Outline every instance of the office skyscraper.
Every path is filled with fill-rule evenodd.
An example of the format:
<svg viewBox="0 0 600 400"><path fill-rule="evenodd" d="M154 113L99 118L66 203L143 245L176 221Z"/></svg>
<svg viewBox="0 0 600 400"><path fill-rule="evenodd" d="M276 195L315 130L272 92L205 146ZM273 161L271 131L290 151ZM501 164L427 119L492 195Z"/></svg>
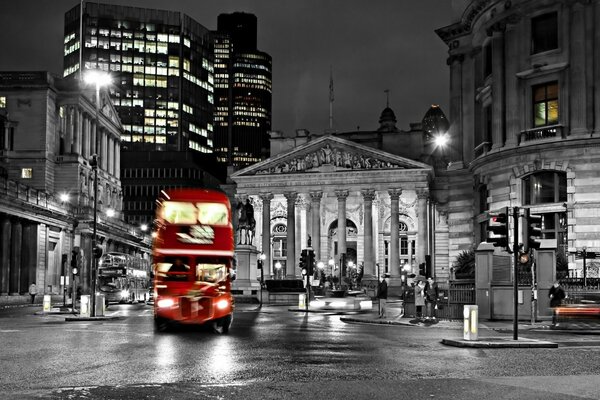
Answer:
<svg viewBox="0 0 600 400"><path fill-rule="evenodd" d="M83 70L98 69L110 72L113 77L111 96L123 125L123 148L129 150L164 151L184 151L188 149L204 153L213 153L213 41L210 31L186 15L178 12L84 2L82 11L79 4L65 14L64 59L64 76L78 74L82 64ZM79 52L80 32L83 36L83 52Z"/></svg>
<svg viewBox="0 0 600 400"><path fill-rule="evenodd" d="M215 58L215 151L218 161L238 168L242 168L269 157L269 132L271 128L272 68L271 55L257 50L257 17L251 14L237 12L230 14L219 14L214 46Z"/></svg>
<svg viewBox="0 0 600 400"><path fill-rule="evenodd" d="M77 76L89 69L98 69L109 72L113 78L110 95L122 123L123 132L121 136L124 211L127 222L150 224L154 216L154 201L161 189L184 187L215 187L219 182L213 175L225 175L215 168L213 145L213 119L214 89L213 74L214 40L211 32L188 16L178 12L84 2L65 13L64 60L64 76ZM80 35L84 46L80 53Z"/></svg>

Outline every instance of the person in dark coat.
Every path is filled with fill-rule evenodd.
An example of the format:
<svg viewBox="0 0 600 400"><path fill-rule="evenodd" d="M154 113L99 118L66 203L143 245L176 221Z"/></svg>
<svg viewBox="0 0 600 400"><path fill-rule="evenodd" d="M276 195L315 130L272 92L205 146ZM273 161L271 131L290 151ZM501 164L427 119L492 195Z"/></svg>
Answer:
<svg viewBox="0 0 600 400"><path fill-rule="evenodd" d="M390 275L385 273L378 286L377 295L378 300L379 298L379 318L387 318L386 306L388 293L388 283L387 281Z"/></svg>
<svg viewBox="0 0 600 400"><path fill-rule="evenodd" d="M563 289L560 285L560 281L555 281L549 292L550 303L550 307L554 309L562 304L563 299L565 299L566 295ZM552 323L555 324L556 322L556 313L553 309L553 316Z"/></svg>
<svg viewBox="0 0 600 400"><path fill-rule="evenodd" d="M561 305L564 298L566 298L566 295L563 289L560 285L559 281L555 281L549 292L550 303L550 307L554 308L559 306Z"/></svg>
<svg viewBox="0 0 600 400"><path fill-rule="evenodd" d="M438 300L439 292L438 285L432 277L428 277L425 289L425 293L426 315L425 322L437 323L434 310Z"/></svg>

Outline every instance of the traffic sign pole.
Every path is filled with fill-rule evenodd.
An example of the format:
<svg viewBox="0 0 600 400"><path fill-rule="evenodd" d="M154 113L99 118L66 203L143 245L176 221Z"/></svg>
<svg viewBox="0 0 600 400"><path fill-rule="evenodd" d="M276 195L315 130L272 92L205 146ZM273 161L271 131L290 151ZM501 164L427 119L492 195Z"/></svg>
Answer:
<svg viewBox="0 0 600 400"><path fill-rule="evenodd" d="M514 309L513 324L513 339L518 341L518 274L519 254L518 247L519 249L518 231L519 207L514 206L513 211L513 260L514 266L513 289L514 293L513 294Z"/></svg>

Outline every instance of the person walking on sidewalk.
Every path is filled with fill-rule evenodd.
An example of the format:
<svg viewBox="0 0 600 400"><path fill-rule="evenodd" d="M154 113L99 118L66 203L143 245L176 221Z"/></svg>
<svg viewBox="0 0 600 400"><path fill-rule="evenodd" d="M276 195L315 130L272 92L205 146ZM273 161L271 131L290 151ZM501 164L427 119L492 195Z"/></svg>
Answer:
<svg viewBox="0 0 600 400"><path fill-rule="evenodd" d="M388 285L387 281L390 275L386 273L381 279L380 284L379 282L377 293L377 297L379 301L379 318L386 318L387 316L386 306L388 293Z"/></svg>
<svg viewBox="0 0 600 400"><path fill-rule="evenodd" d="M32 283L29 288L29 293L31 297L31 304L34 304L36 293L37 295L37 287L35 283Z"/></svg>
<svg viewBox="0 0 600 400"><path fill-rule="evenodd" d="M425 283L423 280L419 280L415 286L414 290L415 300L415 307L416 321L421 321L423 317L423 306L425 306Z"/></svg>
<svg viewBox="0 0 600 400"><path fill-rule="evenodd" d="M566 295L563 289L560 285L560 281L555 281L553 285L549 290L550 306L553 310L553 316L552 321L553 325L556 324L556 313L554 309L562 304L563 299L565 299Z"/></svg>
<svg viewBox="0 0 600 400"><path fill-rule="evenodd" d="M435 314L435 310L437 303L439 292L438 286L433 277L428 277L425 289L425 296L426 312L425 323L437 323Z"/></svg>

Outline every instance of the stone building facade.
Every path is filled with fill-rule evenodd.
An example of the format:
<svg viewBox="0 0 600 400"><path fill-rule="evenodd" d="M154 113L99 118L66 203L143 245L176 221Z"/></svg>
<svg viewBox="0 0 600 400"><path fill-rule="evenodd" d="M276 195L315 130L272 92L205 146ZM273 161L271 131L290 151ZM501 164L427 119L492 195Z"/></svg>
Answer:
<svg viewBox="0 0 600 400"><path fill-rule="evenodd" d="M138 228L123 223L121 217L122 192L120 178L120 121L108 96L103 91L97 108L94 88L80 88L76 80L56 78L46 72L2 72L0 76L0 169L0 289L1 301L18 301L18 297L27 293L30 284L35 281L41 294L62 294L61 276L71 276L71 258L78 257L80 265L79 283L84 292L89 291L93 223L94 175L90 162L92 154L98 154L97 231L99 242L104 251L118 251L149 258L150 250L150 238ZM109 209L117 214L112 218L106 213Z"/></svg>
<svg viewBox="0 0 600 400"><path fill-rule="evenodd" d="M450 71L450 133L452 148L447 176L448 218L450 229L450 256L485 240L486 211L516 206L542 216L542 237L554 243L558 254L562 254L568 263L568 270L559 271L562 275L581 276L583 262L575 257L575 252L585 248L589 251L600 251L600 145L600 1L514 0L455 1L459 16L453 24L436 31L449 48L448 64ZM527 242L522 229L517 240Z"/></svg>

